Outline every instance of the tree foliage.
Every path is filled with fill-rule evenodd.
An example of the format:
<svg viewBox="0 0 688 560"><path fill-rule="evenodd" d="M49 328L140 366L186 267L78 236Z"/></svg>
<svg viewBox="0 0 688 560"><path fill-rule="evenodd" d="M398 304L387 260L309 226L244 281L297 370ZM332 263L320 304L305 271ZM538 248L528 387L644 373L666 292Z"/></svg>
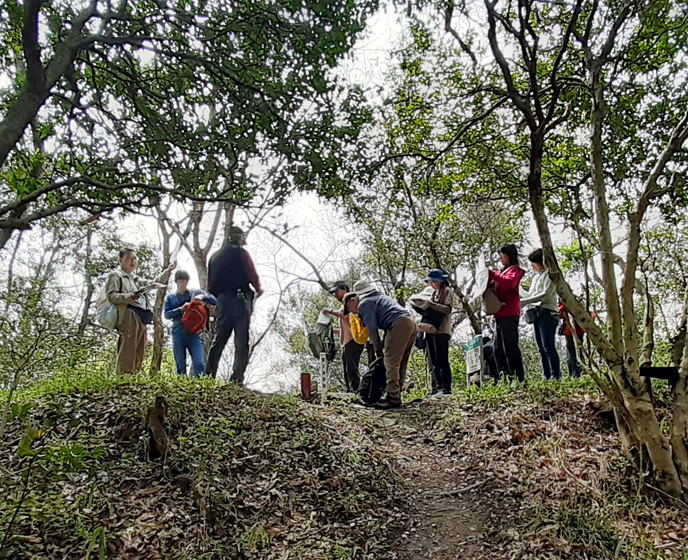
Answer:
<svg viewBox="0 0 688 560"><path fill-rule="evenodd" d="M15 230L28 228L36 221L74 207L94 213L123 206L156 206L161 193L198 200L223 199L246 203L256 185L251 182L251 165L288 163L280 167L276 196L283 196L293 188L314 189L329 195L346 188L348 163L355 158L357 137L369 117L360 89L340 87L331 70L347 54L377 4L375 0L348 3L281 0L255 2L201 1L56 1L26 0L23 4L7 1L0 4L0 54L4 69L0 94L0 224L3 246Z"/></svg>

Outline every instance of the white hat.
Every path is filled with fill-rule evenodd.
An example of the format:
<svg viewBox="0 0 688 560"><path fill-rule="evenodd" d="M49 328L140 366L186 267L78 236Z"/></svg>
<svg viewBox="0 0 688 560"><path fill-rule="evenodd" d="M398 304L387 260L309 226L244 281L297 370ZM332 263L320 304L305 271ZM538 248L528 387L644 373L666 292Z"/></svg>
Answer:
<svg viewBox="0 0 688 560"><path fill-rule="evenodd" d="M359 296L363 296L371 294L377 292L377 289L370 283L364 280L360 280L355 283L353 287L353 291Z"/></svg>

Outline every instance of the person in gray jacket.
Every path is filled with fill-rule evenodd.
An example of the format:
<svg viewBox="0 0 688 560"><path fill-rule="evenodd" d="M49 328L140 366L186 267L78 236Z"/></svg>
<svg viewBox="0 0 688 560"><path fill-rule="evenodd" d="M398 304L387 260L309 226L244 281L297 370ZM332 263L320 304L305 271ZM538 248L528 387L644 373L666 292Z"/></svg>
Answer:
<svg viewBox="0 0 688 560"><path fill-rule="evenodd" d="M524 306L527 321L533 325L534 334L541 359L545 379L561 379L560 361L555 342L557 329L560 315L557 306L557 297L556 290L543 263L543 249L535 249L528 257L536 274L533 279L529 290L522 290L521 297L521 305Z"/></svg>
<svg viewBox="0 0 688 560"><path fill-rule="evenodd" d="M410 313L389 297L380 293L366 283L354 287L356 291L345 295L343 301L345 313L356 313L368 329L370 340L374 347L377 356L383 356L387 379L386 394L381 401L374 405L377 409L388 409L401 407L401 392L405 378L409 359L417 335L417 326ZM380 330L385 331L384 346L379 334Z"/></svg>

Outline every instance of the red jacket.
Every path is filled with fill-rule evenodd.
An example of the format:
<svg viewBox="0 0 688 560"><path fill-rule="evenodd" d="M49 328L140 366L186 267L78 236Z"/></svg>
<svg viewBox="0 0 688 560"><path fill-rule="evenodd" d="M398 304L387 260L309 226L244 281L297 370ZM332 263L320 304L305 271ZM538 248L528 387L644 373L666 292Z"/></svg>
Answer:
<svg viewBox="0 0 688 560"><path fill-rule="evenodd" d="M500 271L490 271L490 282L494 284L495 293L498 299L504 303L502 309L495 314L495 318L509 317L514 316L520 316L521 310L519 287L521 279L525 275L525 271L515 264Z"/></svg>
<svg viewBox="0 0 688 560"><path fill-rule="evenodd" d="M582 335L586 332L580 325L574 322L576 327L576 331L577 335ZM567 311L563 303L559 302L558 307L559 311L563 318L563 316ZM564 336L571 336L572 332L567 322L564 331ZM569 321L573 320L569 316Z"/></svg>

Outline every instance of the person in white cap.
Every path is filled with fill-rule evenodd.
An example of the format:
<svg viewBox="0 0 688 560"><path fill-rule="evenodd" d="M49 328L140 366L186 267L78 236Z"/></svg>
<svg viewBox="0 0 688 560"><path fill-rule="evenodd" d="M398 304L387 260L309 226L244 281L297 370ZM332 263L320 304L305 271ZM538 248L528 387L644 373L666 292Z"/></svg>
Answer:
<svg viewBox="0 0 688 560"><path fill-rule="evenodd" d="M387 379L386 393L382 400L373 406L379 409L389 409L401 407L401 391L405 379L408 363L417 333L416 323L412 318L410 312L389 297L380 293L370 284L358 281L354 286L354 292L345 295L343 300L345 313L356 313L368 329L370 338L377 356L383 356ZM384 347L379 335L379 330L385 331Z"/></svg>

